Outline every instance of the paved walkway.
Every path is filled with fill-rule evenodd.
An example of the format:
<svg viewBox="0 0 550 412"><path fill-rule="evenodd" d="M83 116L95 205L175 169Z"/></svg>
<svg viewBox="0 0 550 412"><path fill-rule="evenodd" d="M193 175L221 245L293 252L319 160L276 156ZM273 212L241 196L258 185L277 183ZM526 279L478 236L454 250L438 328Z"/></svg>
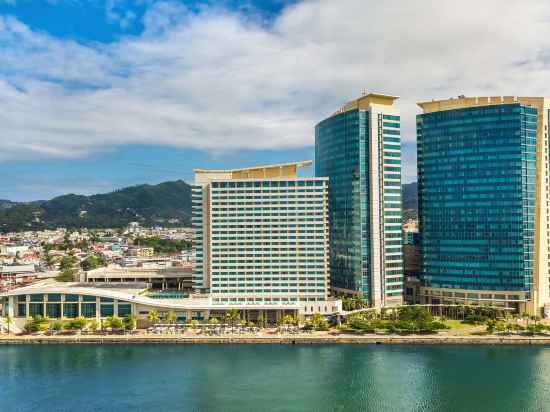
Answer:
<svg viewBox="0 0 550 412"><path fill-rule="evenodd" d="M106 336L98 335L44 336L23 335L19 336L11 335L0 335L0 344L54 344L85 343L94 344L103 343L112 344L119 343L123 344L134 343L167 343L200 344L208 343L223 344L243 343L248 344L268 343L273 344L335 344L339 343L354 344L487 344L491 345L498 344L525 344L550 345L550 336L516 336L512 335L504 336L489 335L477 336L419 335L400 336L396 335L378 335L370 334L360 335L344 333L336 334L318 332L320 333L293 335L227 335L221 336L157 335L147 334L125 335L110 335Z"/></svg>

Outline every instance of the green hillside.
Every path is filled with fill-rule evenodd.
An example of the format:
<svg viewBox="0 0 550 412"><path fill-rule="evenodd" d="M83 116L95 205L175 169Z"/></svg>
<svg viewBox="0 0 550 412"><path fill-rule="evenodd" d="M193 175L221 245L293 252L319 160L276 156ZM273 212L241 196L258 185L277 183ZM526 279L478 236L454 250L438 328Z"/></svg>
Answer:
<svg viewBox="0 0 550 412"><path fill-rule="evenodd" d="M153 185L142 185L125 188L110 193L87 196L70 194L57 197L47 201L9 203L9 207L0 207L0 231L4 232L28 230L52 229L57 227L78 228L113 228L122 227L133 221L137 221L146 226L158 225L165 226L190 226L191 206L191 187L182 180Z"/></svg>

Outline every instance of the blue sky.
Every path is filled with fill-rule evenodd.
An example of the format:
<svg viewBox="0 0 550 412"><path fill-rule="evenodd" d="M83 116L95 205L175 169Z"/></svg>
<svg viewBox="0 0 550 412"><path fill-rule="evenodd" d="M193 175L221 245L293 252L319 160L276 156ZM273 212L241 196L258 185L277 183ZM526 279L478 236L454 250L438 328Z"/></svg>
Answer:
<svg viewBox="0 0 550 412"><path fill-rule="evenodd" d="M193 167L236 167L255 164L313 159L313 125L365 89L402 96L398 101L402 114L404 182L415 180L415 118L417 101L465 95L550 95L548 78L550 63L550 6L545 0L510 0L503 9L499 0L449 2L433 0L379 2L374 0L242 1L124 0L0 0L0 196L14 200L45 199L70 192L90 194L141 183L154 183L181 178L190 182ZM499 20L491 19L499 7Z"/></svg>
<svg viewBox="0 0 550 412"><path fill-rule="evenodd" d="M154 184L169 180L181 179L192 182L192 167L223 167L244 166L267 162L282 162L291 160L312 159L314 155L312 146L290 150L272 150L256 151L242 150L219 153L193 149L176 148L159 145L126 144L111 147L106 150L74 159L40 157L36 159L10 159L0 163L0 198L21 201L44 199L67 193L89 194L107 192L117 188L144 183ZM33 30L47 33L55 37L86 43L95 42L110 43L129 35L139 35L144 29L142 18L152 2L144 1L91 1L87 2L71 1L52 1L30 0L0 1L0 14L14 16ZM267 25L286 6L293 2L281 0L265 1L237 1L217 2L217 6L241 13L253 13ZM192 9L206 6L207 2L187 2L181 2ZM120 22L128 16L133 16L126 22Z"/></svg>

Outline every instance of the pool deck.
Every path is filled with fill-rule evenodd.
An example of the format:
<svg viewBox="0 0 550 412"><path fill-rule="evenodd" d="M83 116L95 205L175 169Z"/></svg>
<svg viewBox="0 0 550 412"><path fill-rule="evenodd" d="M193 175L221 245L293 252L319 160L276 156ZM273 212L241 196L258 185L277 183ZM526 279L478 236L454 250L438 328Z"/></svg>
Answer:
<svg viewBox="0 0 550 412"><path fill-rule="evenodd" d="M124 335L74 335L64 336L4 335L0 336L0 345L31 344L166 344L416 344L435 344L440 345L444 344L455 345L460 344L475 345L479 344L486 345L550 345L550 336L485 335L481 336L417 335L400 336L396 335L368 335L317 333L311 334L287 335L235 335L213 336L160 335L146 334Z"/></svg>

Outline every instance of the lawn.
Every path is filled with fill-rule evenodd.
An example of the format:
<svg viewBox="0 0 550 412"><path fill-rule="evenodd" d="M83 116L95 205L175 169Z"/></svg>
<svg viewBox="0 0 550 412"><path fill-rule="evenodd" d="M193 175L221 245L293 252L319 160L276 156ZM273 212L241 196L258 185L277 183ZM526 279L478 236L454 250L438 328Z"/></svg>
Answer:
<svg viewBox="0 0 550 412"><path fill-rule="evenodd" d="M485 327L462 323L462 320L445 320L444 323L448 326L452 328L446 332L450 334L458 334L462 335L471 333L472 332L478 332L485 329Z"/></svg>

